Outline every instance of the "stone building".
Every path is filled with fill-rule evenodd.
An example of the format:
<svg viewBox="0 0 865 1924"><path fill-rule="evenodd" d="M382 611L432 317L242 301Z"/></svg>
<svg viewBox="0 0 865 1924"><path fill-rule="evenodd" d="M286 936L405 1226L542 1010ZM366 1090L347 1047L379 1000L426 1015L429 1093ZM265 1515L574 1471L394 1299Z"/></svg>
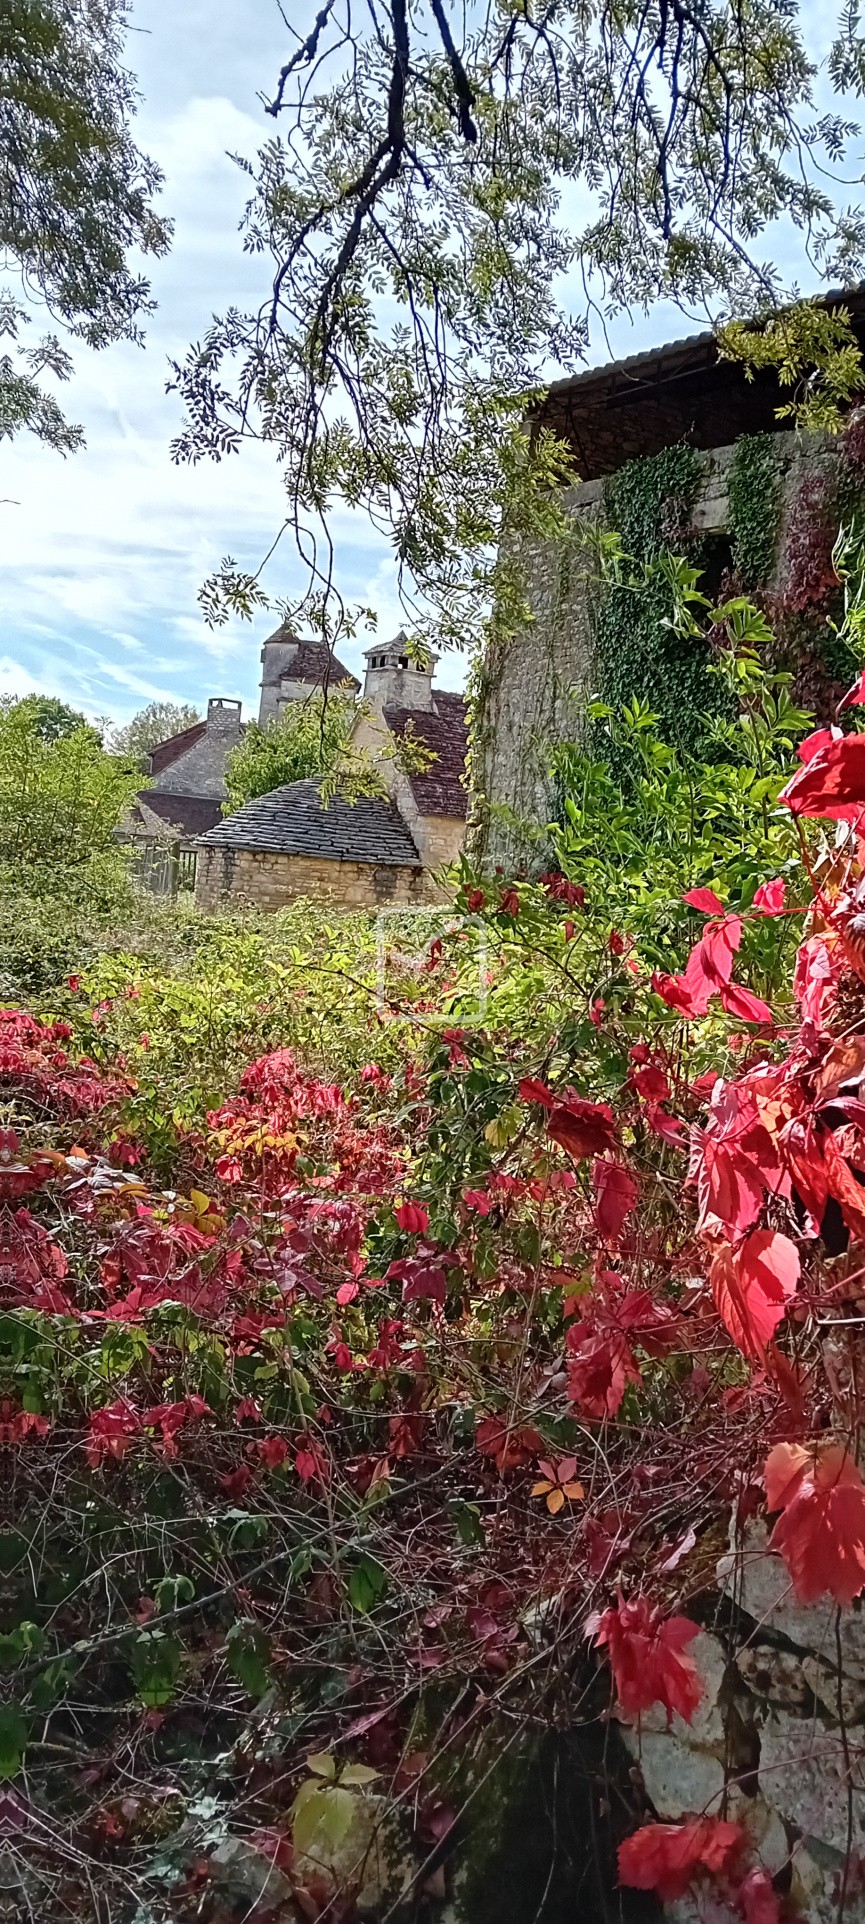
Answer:
<svg viewBox="0 0 865 1924"><path fill-rule="evenodd" d="M319 688L332 689L348 686L355 695L359 692L359 683L324 643L298 637L286 621L264 642L261 653L262 674L258 721L263 726L280 717L288 703L305 699Z"/></svg>
<svg viewBox="0 0 865 1924"><path fill-rule="evenodd" d="M208 701L207 717L152 749L148 758L151 784L140 792L129 828L136 839L160 839L172 834L186 840L197 837L221 819L222 805L228 793L225 781L225 761L241 737L241 702L215 697Z"/></svg>
<svg viewBox="0 0 865 1924"><path fill-rule="evenodd" d="M833 697L830 634L833 582L831 548L851 496L865 484L865 461L848 436L833 441L785 430L776 413L783 396L774 371L761 371L749 382L739 365L720 360L715 337L707 332L553 383L533 420L567 442L582 480L563 497L574 538L523 551L532 621L486 660L475 718L475 772L478 795L472 847L487 862L543 864L544 825L555 819L559 799L551 768L551 745L584 740L586 703L598 693L608 700L598 642L603 599L596 552L579 535L591 527L623 527L617 504L640 488L642 474L658 483L662 464L677 447L691 454L689 499L654 500L667 517L666 545L703 569L706 593L729 588L761 597L798 672L806 661L812 671L795 691L818 715L830 712ZM865 288L843 296L861 346L865 344ZM691 644L673 639L668 659L676 672ZM761 522L762 559L757 559L747 514ZM620 677L616 697L647 694L640 686L625 688ZM618 639L624 656L630 644L625 620ZM763 499L755 490L759 470Z"/></svg>
<svg viewBox="0 0 865 1924"><path fill-rule="evenodd" d="M463 842L467 799L463 780L467 745L466 704L461 696L433 688L435 656L420 664L409 656L403 634L387 644L378 643L367 652L364 696L353 737L354 745L368 752L378 767L386 793L351 804L338 798L323 806L317 781L295 782L256 799L208 830L199 843L196 901L209 909L226 899L274 909L304 896L352 909L446 900L435 873L456 860ZM425 752L411 758L406 744Z"/></svg>
<svg viewBox="0 0 865 1924"><path fill-rule="evenodd" d="M288 784L249 802L204 836L199 846L196 903L208 910L227 900L273 910L295 899L307 898L348 909L364 909L387 904L402 905L428 900L427 878L411 834L393 804L374 798L363 798L351 803L337 796L325 807L317 779Z"/></svg>

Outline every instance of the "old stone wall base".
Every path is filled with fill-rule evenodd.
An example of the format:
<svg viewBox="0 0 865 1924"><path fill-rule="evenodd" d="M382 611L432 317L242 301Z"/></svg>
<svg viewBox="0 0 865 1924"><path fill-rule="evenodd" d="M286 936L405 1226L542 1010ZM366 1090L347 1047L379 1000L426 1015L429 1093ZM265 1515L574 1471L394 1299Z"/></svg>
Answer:
<svg viewBox="0 0 865 1924"><path fill-rule="evenodd" d="M203 846L199 850L195 897L198 908L211 911L226 904L276 910L302 898L348 910L374 910L386 905L399 906L441 902L444 898L432 875L421 868L370 864Z"/></svg>
<svg viewBox="0 0 865 1924"><path fill-rule="evenodd" d="M723 1815L742 1824L752 1841L755 1857L788 1899L795 1916L816 1924L865 1924L865 1614L856 1605L839 1613L828 1601L806 1606L796 1603L783 1560L767 1550L764 1527L755 1524L719 1567L722 1632L702 1632L689 1648L705 1686L706 1695L690 1726L674 1714L668 1729L662 1709L645 1714L639 1728L622 1731L659 1818L675 1821L689 1814ZM730 1913L713 1899L688 1897L666 1907L670 1924L730 1924Z"/></svg>

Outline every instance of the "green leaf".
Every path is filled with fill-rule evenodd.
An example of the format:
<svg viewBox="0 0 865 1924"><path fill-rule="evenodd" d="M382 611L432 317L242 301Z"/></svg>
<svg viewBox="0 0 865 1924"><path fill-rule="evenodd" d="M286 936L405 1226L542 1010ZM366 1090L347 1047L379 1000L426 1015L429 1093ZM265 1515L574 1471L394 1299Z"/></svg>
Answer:
<svg viewBox="0 0 865 1924"><path fill-rule="evenodd" d="M455 1525L459 1539L467 1547L482 1545L486 1542L485 1531L478 1506L467 1502L462 1499L454 1498L447 1503L447 1515Z"/></svg>
<svg viewBox="0 0 865 1924"><path fill-rule="evenodd" d="M0 1782L17 1776L21 1768L29 1733L27 1723L19 1705L0 1705Z"/></svg>
<svg viewBox="0 0 865 1924"><path fill-rule="evenodd" d="M387 1585L387 1573L376 1559L365 1553L351 1572L347 1584L347 1595L353 1609L365 1615L386 1593Z"/></svg>
<svg viewBox="0 0 865 1924"><path fill-rule="evenodd" d="M352 1790L311 1780L300 1787L292 1809L292 1839L296 1851L326 1866L337 1855L351 1832L356 1812L355 1796Z"/></svg>
<svg viewBox="0 0 865 1924"><path fill-rule="evenodd" d="M193 1601L195 1594L195 1586L191 1579L184 1575L174 1576L166 1575L155 1586L154 1594L157 1610L161 1614L177 1608L180 1604Z"/></svg>
<svg viewBox="0 0 865 1924"><path fill-rule="evenodd" d="M230 1668L249 1694L259 1698L264 1695L271 1681L269 1666L271 1651L270 1637L253 1621L248 1619L240 1619L232 1625L226 1636L226 1652Z"/></svg>
<svg viewBox="0 0 865 1924"><path fill-rule="evenodd" d="M170 1702L182 1667L184 1652L181 1644L158 1630L142 1632L136 1639L132 1651L132 1671L140 1701L148 1708L160 1707Z"/></svg>

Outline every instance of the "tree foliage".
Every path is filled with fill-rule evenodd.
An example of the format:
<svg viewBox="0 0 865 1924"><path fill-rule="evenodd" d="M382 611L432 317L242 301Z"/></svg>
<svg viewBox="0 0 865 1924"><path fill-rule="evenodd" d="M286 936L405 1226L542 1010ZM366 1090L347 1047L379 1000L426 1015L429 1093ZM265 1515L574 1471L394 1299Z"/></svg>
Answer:
<svg viewBox="0 0 865 1924"><path fill-rule="evenodd" d="M254 721L248 724L241 739L227 759L225 776L229 797L225 812L231 812L245 802L285 784L307 778L337 776L349 758L349 741L358 708L350 692L316 692L303 700L286 704L280 716L263 726Z"/></svg>
<svg viewBox="0 0 865 1924"><path fill-rule="evenodd" d="M129 722L113 731L112 746L115 753L143 761L151 750L201 720L201 715L194 705L166 700L154 700L135 714Z"/></svg>
<svg viewBox="0 0 865 1924"><path fill-rule="evenodd" d="M89 727L85 716L57 697L37 693L33 693L20 698L8 697L0 698L0 713L8 715L14 710L19 722L26 720L44 742L52 742ZM99 740L98 733L94 728L93 732Z"/></svg>
<svg viewBox="0 0 865 1924"><path fill-rule="evenodd" d="M119 339L140 340L140 323L153 308L149 286L134 257L165 254L171 225L155 212L153 200L162 180L158 169L136 146L130 129L137 102L134 80L122 63L129 0L6 0L0 26L0 251L19 271L23 295L43 306L74 337L97 349ZM27 427L63 453L81 444L81 429L68 424L39 377L46 371L65 380L71 363L53 333L32 348L0 357L0 438ZM26 314L19 301L8 296L0 307L0 330L14 341Z"/></svg>
<svg viewBox="0 0 865 1924"><path fill-rule="evenodd" d="M105 751L95 730L86 724L60 730L47 729L39 697L11 703L0 709L0 863L19 867L26 873L45 865L56 865L58 869L74 868L111 847L116 829L140 784L140 775L129 763Z"/></svg>
<svg viewBox="0 0 865 1924"><path fill-rule="evenodd" d="M550 505L542 483L568 464L543 436L531 445L519 426L527 398L585 352L590 320L664 298L730 315L771 308L784 292L772 255L774 223L791 219L824 272L848 279L860 270L865 230L856 205L837 211L821 168L839 160L855 132L841 110L815 112L815 76L795 8L765 0L756 5L595 7L576 0L538 12L493 8L479 21L438 0L402 0L360 11L326 0L306 38L296 37L269 108L279 128L253 166L244 240L270 282L255 312L228 311L175 371L188 416L175 450L179 459L219 458L253 434L271 442L286 478L289 523L307 561L312 612L332 581L327 514L336 502L365 506L391 539L410 610L433 604L447 639L465 643L496 593L512 621L520 596L495 556L503 529L540 528ZM864 63L857 16L847 13L832 58L835 87L861 88ZM220 582L242 611L251 576Z"/></svg>

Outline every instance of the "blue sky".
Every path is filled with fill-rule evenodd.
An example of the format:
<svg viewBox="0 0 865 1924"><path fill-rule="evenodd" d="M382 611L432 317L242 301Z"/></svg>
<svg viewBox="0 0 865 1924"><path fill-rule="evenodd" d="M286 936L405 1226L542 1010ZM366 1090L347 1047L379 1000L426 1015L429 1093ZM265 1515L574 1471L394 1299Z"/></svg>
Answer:
<svg viewBox="0 0 865 1924"><path fill-rule="evenodd" d="M271 88L287 46L276 0L138 0L127 54L144 95L138 125L140 142L166 173L162 207L177 223L173 251L150 271L159 305L143 350L125 343L98 355L75 351L76 373L62 396L67 413L86 427L87 449L64 460L27 438L0 447L0 694L35 688L60 694L91 713L123 720L151 699L169 697L204 704L209 694L241 698L247 713L256 706L260 642L275 624L272 616L210 632L198 612L196 590L225 553L254 569L268 550L280 518L280 488L273 456L252 446L220 465L176 468L168 446L180 423L177 398L164 393L168 361L204 330L212 313L261 295L262 268L242 255L237 229L248 185L227 154L253 154L273 128L256 95ZM386 547L362 517L345 515L337 524L339 582L346 597L375 607L384 635L399 625L394 569ZM598 361L690 331L681 314L658 310L617 324L607 344L599 338L591 358ZM267 586L273 595L292 592L292 561L287 543L268 571ZM441 665L440 680L459 686L464 665L455 657ZM353 667L366 641L343 653Z"/></svg>

